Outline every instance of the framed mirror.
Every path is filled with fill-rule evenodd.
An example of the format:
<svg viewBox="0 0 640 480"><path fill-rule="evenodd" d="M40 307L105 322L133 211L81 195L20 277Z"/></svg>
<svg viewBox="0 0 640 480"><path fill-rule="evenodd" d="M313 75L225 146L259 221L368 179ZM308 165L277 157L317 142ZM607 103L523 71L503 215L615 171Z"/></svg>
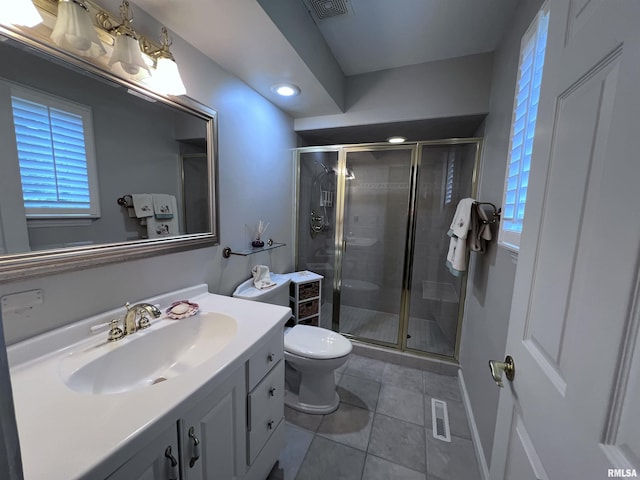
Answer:
<svg viewBox="0 0 640 480"><path fill-rule="evenodd" d="M216 184L217 136L217 112L186 97L167 97L156 94L135 83L119 78L102 68L4 27L0 27L0 141L2 146L0 186L0 283L9 281L218 244ZM76 188L76 172L69 151L75 150L78 142L82 144L86 155L85 183ZM43 107L52 132L45 140L32 138L32 122L39 122ZM56 128L66 129L67 118L80 118L81 132L76 140L66 133L56 134ZM42 142L52 145L46 161L41 161ZM62 202L59 208L51 202Z"/></svg>

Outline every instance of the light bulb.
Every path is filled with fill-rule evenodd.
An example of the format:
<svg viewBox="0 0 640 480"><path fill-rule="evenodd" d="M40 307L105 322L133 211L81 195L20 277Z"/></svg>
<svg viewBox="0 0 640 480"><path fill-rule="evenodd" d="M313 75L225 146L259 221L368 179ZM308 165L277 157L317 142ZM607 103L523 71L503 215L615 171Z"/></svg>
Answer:
<svg viewBox="0 0 640 480"><path fill-rule="evenodd" d="M177 96L186 94L186 90L179 73L178 67L175 61L169 58L161 57L157 59L156 69L152 72L152 76L147 81L151 88L159 93Z"/></svg>
<svg viewBox="0 0 640 480"><path fill-rule="evenodd" d="M99 39L90 17L89 13L83 5L74 1L63 0L58 3L58 13L57 20L51 35L51 39L60 47L78 51L80 54L91 57L96 57L105 54L106 52Z"/></svg>
<svg viewBox="0 0 640 480"><path fill-rule="evenodd" d="M138 75L143 69L146 77L150 76L150 70L142 56L139 44L137 40L131 36L125 34L116 36L114 49L109 62L109 65L112 69L118 62L123 71L132 76Z"/></svg>
<svg viewBox="0 0 640 480"><path fill-rule="evenodd" d="M19 25L29 27L33 27L42 22L42 17L31 0L14 0L11 5L11 7L5 7L4 11L0 16L0 23L12 25Z"/></svg>

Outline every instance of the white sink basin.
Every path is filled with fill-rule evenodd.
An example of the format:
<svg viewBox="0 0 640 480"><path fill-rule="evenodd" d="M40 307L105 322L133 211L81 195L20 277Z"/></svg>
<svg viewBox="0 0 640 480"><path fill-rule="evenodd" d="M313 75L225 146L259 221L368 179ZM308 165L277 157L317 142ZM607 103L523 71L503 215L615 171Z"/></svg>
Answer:
<svg viewBox="0 0 640 480"><path fill-rule="evenodd" d="M230 316L219 313L203 313L196 316L181 320L159 320L153 323L151 327L115 342L105 342L76 351L64 357L60 363L60 373L66 385L74 391L93 394L115 394L147 387L169 380L201 364L222 350L235 336L238 328L236 320Z"/></svg>

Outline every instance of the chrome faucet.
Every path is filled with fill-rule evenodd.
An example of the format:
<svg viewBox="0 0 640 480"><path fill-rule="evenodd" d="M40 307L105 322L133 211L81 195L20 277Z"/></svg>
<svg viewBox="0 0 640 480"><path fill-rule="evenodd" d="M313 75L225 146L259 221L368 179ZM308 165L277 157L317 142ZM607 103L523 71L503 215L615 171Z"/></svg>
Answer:
<svg viewBox="0 0 640 480"><path fill-rule="evenodd" d="M154 318L158 318L161 314L160 310L154 305L147 303L141 303L131 306L128 302L124 305L127 309L123 323L123 331L124 335L134 333L139 329L143 329L150 326L150 320L148 315L150 315ZM137 324L135 320L139 317Z"/></svg>

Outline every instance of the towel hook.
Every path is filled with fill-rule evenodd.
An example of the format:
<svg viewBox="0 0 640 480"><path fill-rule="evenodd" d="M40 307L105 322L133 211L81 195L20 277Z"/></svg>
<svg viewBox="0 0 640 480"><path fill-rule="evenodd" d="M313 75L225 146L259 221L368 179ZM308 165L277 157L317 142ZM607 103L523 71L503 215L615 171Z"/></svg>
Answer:
<svg viewBox="0 0 640 480"><path fill-rule="evenodd" d="M479 205L487 205L491 207L492 209L491 215L491 219L489 220L483 220L482 223L485 224L494 224L500 221L501 215L501 208L496 207L493 203L489 202L477 202L476 200L475 205L481 206Z"/></svg>
<svg viewBox="0 0 640 480"><path fill-rule="evenodd" d="M132 198L130 194L129 194L121 196L117 200L117 204L123 207L128 208L132 206Z"/></svg>

